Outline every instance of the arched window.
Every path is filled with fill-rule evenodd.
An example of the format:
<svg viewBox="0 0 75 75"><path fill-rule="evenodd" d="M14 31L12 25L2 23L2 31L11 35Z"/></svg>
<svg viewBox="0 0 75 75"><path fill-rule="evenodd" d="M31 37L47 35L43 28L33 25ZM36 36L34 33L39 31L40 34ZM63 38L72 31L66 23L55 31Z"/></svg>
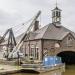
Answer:
<svg viewBox="0 0 75 75"><path fill-rule="evenodd" d="M59 18L61 15L60 10L59 12Z"/></svg>
<svg viewBox="0 0 75 75"><path fill-rule="evenodd" d="M56 16L58 17L59 16L59 12L57 10L56 12Z"/></svg>
<svg viewBox="0 0 75 75"><path fill-rule="evenodd" d="M67 46L69 46L69 47L73 45L73 39L70 35L67 39Z"/></svg>

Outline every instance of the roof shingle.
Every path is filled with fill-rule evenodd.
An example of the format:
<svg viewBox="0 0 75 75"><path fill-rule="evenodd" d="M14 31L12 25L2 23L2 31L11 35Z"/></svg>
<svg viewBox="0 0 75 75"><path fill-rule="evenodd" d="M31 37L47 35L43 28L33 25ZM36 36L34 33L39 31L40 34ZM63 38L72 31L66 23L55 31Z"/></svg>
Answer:
<svg viewBox="0 0 75 75"><path fill-rule="evenodd" d="M38 30L34 32L31 32L30 35L29 40L42 39L48 39L61 40L67 35L70 33L75 37L75 33L70 30L66 28L61 25L60 26L62 27L57 27L53 24L51 23ZM21 34L21 36L22 36L22 35ZM20 37L20 36L19 35L19 37Z"/></svg>

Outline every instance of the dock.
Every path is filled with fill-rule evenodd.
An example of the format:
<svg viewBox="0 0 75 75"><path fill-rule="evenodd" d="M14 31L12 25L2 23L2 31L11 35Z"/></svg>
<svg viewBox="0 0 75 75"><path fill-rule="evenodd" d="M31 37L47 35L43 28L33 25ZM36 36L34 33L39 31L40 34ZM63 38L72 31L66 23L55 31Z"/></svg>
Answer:
<svg viewBox="0 0 75 75"><path fill-rule="evenodd" d="M64 64L62 65L49 68L43 68L45 67L39 68L24 68L21 66L16 66L10 65L6 65L2 64L4 65L0 65L0 75L10 74L21 73L21 72L26 73L43 73L52 71L60 69L64 70L65 69Z"/></svg>
<svg viewBox="0 0 75 75"><path fill-rule="evenodd" d="M65 64L63 63L62 64L56 65L55 66L49 66L49 67L48 66L43 66L41 65L41 66L38 65L38 66L36 66L34 64L32 65L31 64L29 66L25 64L25 65L22 65L23 66L22 71L29 72L30 71L30 72L33 71L37 73L45 73L45 72L50 72L50 71L58 70L59 69L65 70ZM30 67L29 67L30 66Z"/></svg>
<svg viewBox="0 0 75 75"><path fill-rule="evenodd" d="M10 74L17 73L21 71L21 67L20 66L16 66L8 65L0 64L0 75Z"/></svg>

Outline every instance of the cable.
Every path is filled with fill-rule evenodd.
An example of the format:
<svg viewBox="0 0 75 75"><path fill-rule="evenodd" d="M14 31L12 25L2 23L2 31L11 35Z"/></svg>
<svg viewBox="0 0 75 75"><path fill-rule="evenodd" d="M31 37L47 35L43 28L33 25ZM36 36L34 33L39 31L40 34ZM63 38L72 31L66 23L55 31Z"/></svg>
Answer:
<svg viewBox="0 0 75 75"><path fill-rule="evenodd" d="M32 20L33 20L34 17L32 17L32 18L25 22L26 23L21 23L17 25L12 27L13 28L18 27L16 26L24 25L28 23Z"/></svg>

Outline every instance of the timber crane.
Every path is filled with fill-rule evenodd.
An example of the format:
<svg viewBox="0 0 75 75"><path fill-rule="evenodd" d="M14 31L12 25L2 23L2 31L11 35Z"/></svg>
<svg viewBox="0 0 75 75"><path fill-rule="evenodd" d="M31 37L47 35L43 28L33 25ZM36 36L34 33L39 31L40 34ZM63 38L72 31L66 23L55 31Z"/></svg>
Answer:
<svg viewBox="0 0 75 75"><path fill-rule="evenodd" d="M9 28L1 38L0 40L0 44L3 42L7 34L9 33L8 42L8 44L10 40L12 42L13 39L14 43L15 47L16 46L16 42L15 39L12 28L10 28L10 30Z"/></svg>
<svg viewBox="0 0 75 75"><path fill-rule="evenodd" d="M8 29L0 40L0 44L2 44L2 43L7 41L6 46L7 54L6 54L3 56L8 58L9 51L10 53L12 51L14 46L16 46L16 42L13 32L12 28L11 28L9 29ZM5 40L5 38L8 33L9 35L7 40Z"/></svg>
<svg viewBox="0 0 75 75"><path fill-rule="evenodd" d="M34 25L35 22L41 13L41 12L40 10L34 18L30 25L26 31L21 39L13 49L11 53L10 51L9 58L12 58L12 55L14 59L15 58L14 55L14 53L17 53L20 49L21 45L22 47L23 41L26 37L30 30Z"/></svg>

